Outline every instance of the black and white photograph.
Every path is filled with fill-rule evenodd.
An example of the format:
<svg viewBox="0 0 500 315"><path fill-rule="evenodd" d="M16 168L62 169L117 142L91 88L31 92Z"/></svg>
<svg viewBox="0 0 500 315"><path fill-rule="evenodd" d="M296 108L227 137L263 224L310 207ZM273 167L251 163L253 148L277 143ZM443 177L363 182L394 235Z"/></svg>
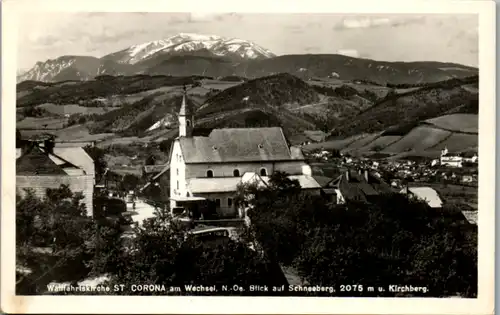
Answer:
<svg viewBox="0 0 500 315"><path fill-rule="evenodd" d="M200 313L204 302L214 297L245 300L231 312L252 312L252 299L277 298L307 302L360 298L370 313L369 301L420 302L402 312L417 312L433 301L444 301L459 314L466 302L493 310L493 259L495 102L493 86L495 65L493 48L479 44L494 40L494 18L482 0L452 9L457 2L446 1L438 5L451 9L392 12L391 6L351 13L338 5L330 11L269 11L247 11L221 5L197 12L195 7L159 11L136 5L133 10L91 2L92 9L45 10L17 6L15 36L10 44L9 75L9 92L2 98L2 142L9 136L12 154L2 145L3 174L2 183L2 245L8 241L13 296L26 298L25 302L9 302L9 311L24 313L33 299L63 296L77 298L82 307L93 307L92 298L120 297L121 310L136 297L155 296L155 305L185 297L196 298Z"/></svg>

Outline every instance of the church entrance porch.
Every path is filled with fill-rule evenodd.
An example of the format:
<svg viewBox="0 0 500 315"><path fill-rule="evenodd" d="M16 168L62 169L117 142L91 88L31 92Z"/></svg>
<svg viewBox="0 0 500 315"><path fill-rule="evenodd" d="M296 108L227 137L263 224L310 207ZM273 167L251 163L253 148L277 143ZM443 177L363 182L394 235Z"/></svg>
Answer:
<svg viewBox="0 0 500 315"><path fill-rule="evenodd" d="M214 202L203 197L194 196L190 197L174 197L170 199L176 204L171 208L171 212L172 216L177 217L187 217L192 220L199 220L216 219L217 217L216 208Z"/></svg>

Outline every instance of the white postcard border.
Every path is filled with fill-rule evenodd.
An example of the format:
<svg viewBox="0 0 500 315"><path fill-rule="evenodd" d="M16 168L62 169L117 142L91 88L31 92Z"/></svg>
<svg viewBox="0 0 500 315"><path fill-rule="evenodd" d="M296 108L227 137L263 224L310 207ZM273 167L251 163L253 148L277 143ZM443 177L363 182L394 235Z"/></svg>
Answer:
<svg viewBox="0 0 500 315"><path fill-rule="evenodd" d="M268 0L240 1L215 0L207 1L186 0L182 1L117 1L113 0L95 1L46 0L42 1L6 0L2 4L2 147L1 280L1 307L4 312L13 313L200 313L234 314L268 313L299 314L303 313L332 314L493 314L494 307L495 155L495 4L491 1L347 1L338 2L317 0L299 1L272 1ZM32 296L26 297L14 296L15 278L15 158L14 148L16 88L16 24L23 19L22 11L37 11L81 11L118 12L247 12L300 13L313 12L347 14L404 13L413 14L450 13L479 15L479 66L480 70L479 155L481 159L479 166L479 211L478 222L479 230L478 299L442 298L326 298L230 297L187 297L59 296Z"/></svg>

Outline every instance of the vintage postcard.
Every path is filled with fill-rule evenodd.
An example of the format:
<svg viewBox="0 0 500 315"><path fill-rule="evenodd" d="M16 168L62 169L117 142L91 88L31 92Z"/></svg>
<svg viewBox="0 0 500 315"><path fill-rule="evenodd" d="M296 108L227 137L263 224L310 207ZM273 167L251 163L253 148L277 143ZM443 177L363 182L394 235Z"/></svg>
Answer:
<svg viewBox="0 0 500 315"><path fill-rule="evenodd" d="M494 314L495 117L495 4L491 1L351 1L331 3L324 1L20 1L2 2L2 266L1 273L2 311L9 313L67 313L344 314Z"/></svg>

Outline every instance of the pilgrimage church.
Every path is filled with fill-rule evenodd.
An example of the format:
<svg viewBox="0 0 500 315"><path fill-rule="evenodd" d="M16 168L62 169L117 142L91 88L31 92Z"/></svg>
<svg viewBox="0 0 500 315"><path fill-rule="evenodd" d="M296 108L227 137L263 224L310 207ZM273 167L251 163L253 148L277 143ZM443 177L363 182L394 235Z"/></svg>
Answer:
<svg viewBox="0 0 500 315"><path fill-rule="evenodd" d="M179 137L173 142L170 152L170 208L173 215L187 208L192 209L203 202L210 201L214 206L219 217L235 217L244 215L235 207L233 198L239 183L254 181L264 184L268 181L271 174L276 171L282 171L287 173L291 179L297 179L302 188L314 194L319 194L321 188L317 181L313 178L311 168L307 163L300 148L294 147L289 147L281 127L257 128L233 128L215 129L207 136L193 136L193 129L195 125L193 108L186 101L186 93L184 93L178 117L179 123Z"/></svg>

